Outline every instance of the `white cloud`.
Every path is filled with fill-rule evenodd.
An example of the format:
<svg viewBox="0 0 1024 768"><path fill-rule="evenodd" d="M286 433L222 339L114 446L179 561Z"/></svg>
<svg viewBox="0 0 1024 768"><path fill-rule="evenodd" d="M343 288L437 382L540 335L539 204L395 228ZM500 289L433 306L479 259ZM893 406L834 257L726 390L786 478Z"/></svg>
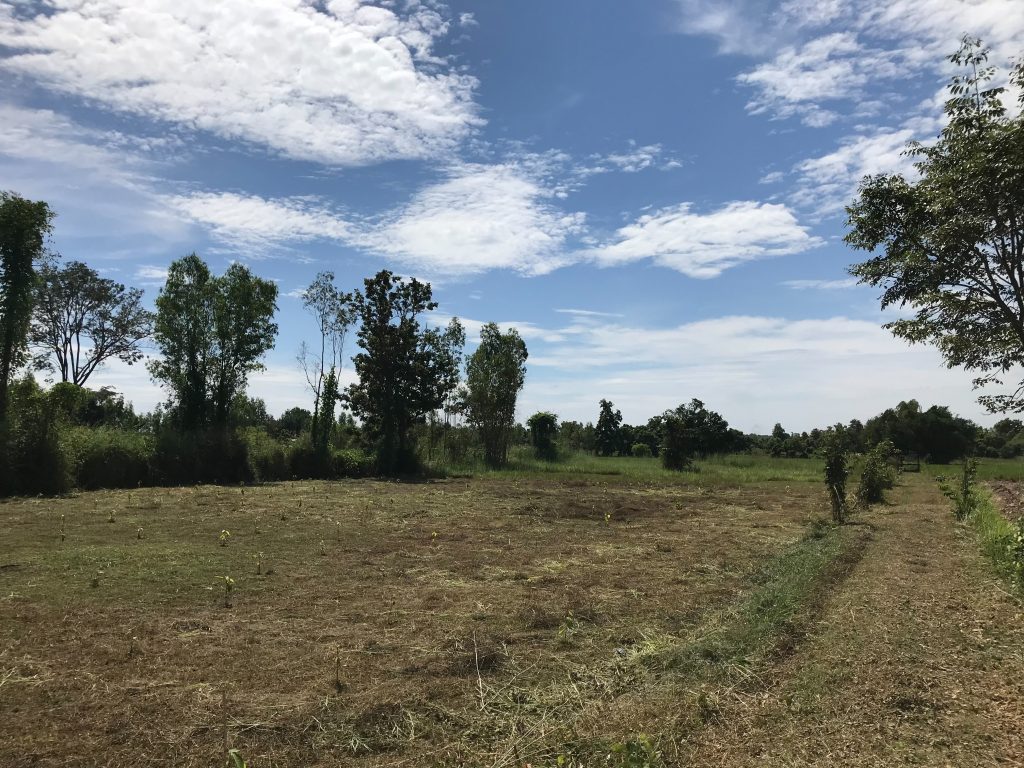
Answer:
<svg viewBox="0 0 1024 768"><path fill-rule="evenodd" d="M932 141L940 129L941 121L937 118L913 118L897 128L872 128L842 139L838 148L824 155L802 161L794 168L798 176L791 198L796 204L815 210L820 215L840 212L853 198L859 183L864 176L888 173L899 173L909 178L917 177L913 158L906 154L907 143L913 140L925 142Z"/></svg>
<svg viewBox="0 0 1024 768"><path fill-rule="evenodd" d="M444 274L473 274L492 269L510 269L527 274L544 274L565 264L564 247L570 237L580 232L583 222L583 214L565 212L550 204L551 191L515 165L461 165L448 178L417 193L410 203L360 238L361 244L379 253L388 255L421 269Z"/></svg>
<svg viewBox="0 0 1024 768"><path fill-rule="evenodd" d="M197 192L190 195L179 195L166 198L168 205L193 221L207 226L215 237L238 248L275 248L293 242L320 239L346 240L352 236L352 229L348 223L313 200L298 198L270 200L258 196L224 192L220 193Z"/></svg>
<svg viewBox="0 0 1024 768"><path fill-rule="evenodd" d="M609 266L651 259L657 264L696 278L714 278L723 271L746 261L803 252L820 244L820 239L811 235L799 224L791 211L784 205L742 201L730 203L710 213L695 213L690 202L662 209L641 217L635 222L619 229L614 239L584 253L603 265Z"/></svg>
<svg viewBox="0 0 1024 768"><path fill-rule="evenodd" d="M0 6L0 47L8 49L0 65L6 72L26 75L55 91L78 96L120 112L156 118L230 139L254 142L286 156L340 165L365 164L387 159L427 157L449 150L480 122L472 100L476 79L452 69L431 54L432 43L447 32L448 24L426 4L413 2L405 15L354 0L330 0L314 3L307 0L163 0L42 0L34 9Z"/></svg>
<svg viewBox="0 0 1024 768"><path fill-rule="evenodd" d="M166 281L168 274L167 268L159 267L151 265L141 265L136 270L134 276L136 281L144 285L153 285L162 286Z"/></svg>
<svg viewBox="0 0 1024 768"><path fill-rule="evenodd" d="M622 153L614 153L606 155L601 158L603 162L611 164L619 170L629 173L635 173L651 167L658 161L664 148L659 144L655 144L640 146L636 146L635 142L631 142L628 150ZM677 161L669 161L668 165L676 168L680 165Z"/></svg>
<svg viewBox="0 0 1024 768"><path fill-rule="evenodd" d="M555 313L567 314L579 318L587 319L592 318L613 318L622 317L622 314L591 310L573 309L555 309Z"/></svg>
<svg viewBox="0 0 1024 768"><path fill-rule="evenodd" d="M773 34L768 23L770 0L676 0L680 10L679 21L680 29L687 34L710 36L717 40L720 52L726 54L757 55L767 52L773 44Z"/></svg>
<svg viewBox="0 0 1024 768"><path fill-rule="evenodd" d="M799 279L784 281L781 285L796 290L842 290L857 287L859 283L857 278L845 278L843 279L824 280L822 279Z"/></svg>

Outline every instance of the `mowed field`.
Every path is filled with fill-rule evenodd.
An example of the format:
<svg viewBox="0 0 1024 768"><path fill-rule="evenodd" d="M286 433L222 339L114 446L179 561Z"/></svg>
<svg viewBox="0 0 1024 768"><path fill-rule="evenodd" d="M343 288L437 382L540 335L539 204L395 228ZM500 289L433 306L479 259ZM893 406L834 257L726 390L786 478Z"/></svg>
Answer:
<svg viewBox="0 0 1024 768"><path fill-rule="evenodd" d="M251 766L470 766L820 764L822 733L835 728L833 748L849 764L905 764L1010 765L1019 760L1022 680L1019 603L1001 588L926 477L907 478L885 504L838 530L822 524L825 496L804 464L765 472L686 474L681 483L657 476L574 474L492 476L409 484L374 481L297 482L246 488L207 487L85 493L62 499L17 499L0 506L0 766L223 766L227 747L238 749ZM874 736L878 718L911 728L891 738ZM937 647L922 653L931 626Z"/></svg>

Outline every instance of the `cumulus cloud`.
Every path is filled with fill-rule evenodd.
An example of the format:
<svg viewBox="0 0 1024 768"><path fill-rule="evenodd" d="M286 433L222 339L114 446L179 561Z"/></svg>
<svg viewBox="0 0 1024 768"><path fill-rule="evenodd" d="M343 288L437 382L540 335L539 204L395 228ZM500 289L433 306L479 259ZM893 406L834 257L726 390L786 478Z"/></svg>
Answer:
<svg viewBox="0 0 1024 768"><path fill-rule="evenodd" d="M821 244L821 240L807 232L786 205L743 201L730 203L720 209L706 213L695 212L691 203L684 203L647 214L617 231L614 238L585 252L587 256L606 266L616 265L649 259L657 264L696 278L714 278L725 270L746 261L802 252Z"/></svg>
<svg viewBox="0 0 1024 768"><path fill-rule="evenodd" d="M55 91L81 97L119 112L152 117L233 140L245 140L289 157L340 165L359 165L388 159L428 157L452 148L480 122L473 101L475 78L455 70L432 54L433 43L448 32L448 23L427 4L412 1L404 14L354 0L330 0L318 4L304 0L149 0L40 0L34 3L0 7L0 69L26 76Z"/></svg>

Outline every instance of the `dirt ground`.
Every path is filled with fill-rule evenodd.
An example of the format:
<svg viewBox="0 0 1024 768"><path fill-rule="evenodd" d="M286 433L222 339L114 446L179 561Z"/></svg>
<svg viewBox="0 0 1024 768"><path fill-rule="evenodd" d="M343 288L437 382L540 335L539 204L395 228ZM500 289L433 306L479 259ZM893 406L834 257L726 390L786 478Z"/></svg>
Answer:
<svg viewBox="0 0 1024 768"><path fill-rule="evenodd" d="M1003 589L928 478L907 476L885 504L856 516L851 530L867 534L858 560L830 588L797 640L756 665L696 682L676 672L634 674L626 661L667 638L699 637L723 610L756 590L762 565L801 539L824 506L818 484L763 484L709 489L577 479L459 480L412 485L367 481L87 493L65 500L21 499L0 505L0 766L222 766L225 744L239 749L252 766L546 766L576 739L608 745L649 732L664 764L681 766L926 765L1024 765L1024 633L1020 603ZM587 765L622 765L617 754Z"/></svg>
<svg viewBox="0 0 1024 768"><path fill-rule="evenodd" d="M740 593L759 564L797 539L820 508L820 490L815 486L715 488L618 484L560 479L551 481L465 480L418 484L373 482L291 483L247 489L213 488L95 492L64 500L22 499L0 505L4 538L0 562L0 766L219 765L226 740L254 766L512 764L554 739L571 712L583 709L576 696L594 697L593 684L579 682L645 638L680 631ZM224 576L235 580L227 596Z"/></svg>
<svg viewBox="0 0 1024 768"><path fill-rule="evenodd" d="M875 530L865 555L827 602L816 627L797 652L762 677L763 685L732 697L716 723L702 732L686 755L686 766L1024 766L1024 626L1020 601L1009 594L980 555L968 529L955 526L947 504L926 477L904 477L904 485L893 493L892 501L857 518Z"/></svg>

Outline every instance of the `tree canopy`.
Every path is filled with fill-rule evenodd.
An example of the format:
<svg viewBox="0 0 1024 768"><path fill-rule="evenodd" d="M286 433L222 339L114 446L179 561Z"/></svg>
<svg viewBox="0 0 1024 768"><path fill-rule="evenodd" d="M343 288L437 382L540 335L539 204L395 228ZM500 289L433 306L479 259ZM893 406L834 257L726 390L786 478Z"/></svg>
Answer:
<svg viewBox="0 0 1024 768"><path fill-rule="evenodd" d="M483 445L485 462L491 466L503 466L506 462L511 432L515 422L516 401L525 381L527 350L525 343L514 328L503 334L495 323L487 323L482 327L480 345L469 358L466 369L466 385L461 398L468 421L478 430Z"/></svg>
<svg viewBox="0 0 1024 768"><path fill-rule="evenodd" d="M81 262L73 261L61 268L47 263L39 271L35 305L31 323L29 342L36 349L35 362L38 368L59 372L62 381L83 386L99 365L110 359L118 359L130 365L140 360L143 354L138 344L152 333L153 315L141 306L142 291L99 276L97 272Z"/></svg>
<svg viewBox="0 0 1024 768"><path fill-rule="evenodd" d="M988 51L975 39L965 38L959 51L948 58L967 72L953 78L945 111L948 122L933 145L912 143L906 151L915 158L919 179L910 181L899 175L878 175L865 178L855 201L847 208L849 231L845 239L851 247L877 254L849 269L863 284L882 287L881 306L910 307L915 314L886 324L894 334L913 343L928 342L937 346L948 365L979 372L974 385L999 384L1007 373L1024 362L1024 131L1023 94L1016 115L1009 115L1003 102L1004 89L990 86L996 70L987 65ZM1024 385L1022 381L1012 394L983 396L980 401L994 411L1024 411ZM1024 90L1024 61L1012 69L1009 80L1015 86Z"/></svg>

